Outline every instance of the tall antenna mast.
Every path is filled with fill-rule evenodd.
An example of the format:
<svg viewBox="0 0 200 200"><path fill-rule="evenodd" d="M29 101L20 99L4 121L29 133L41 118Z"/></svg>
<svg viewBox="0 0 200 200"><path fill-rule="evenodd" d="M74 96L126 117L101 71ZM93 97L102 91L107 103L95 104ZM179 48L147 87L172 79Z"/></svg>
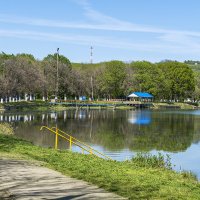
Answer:
<svg viewBox="0 0 200 200"><path fill-rule="evenodd" d="M90 62L92 65L93 61L93 47L91 45L90 50L91 50L90 55Z"/></svg>

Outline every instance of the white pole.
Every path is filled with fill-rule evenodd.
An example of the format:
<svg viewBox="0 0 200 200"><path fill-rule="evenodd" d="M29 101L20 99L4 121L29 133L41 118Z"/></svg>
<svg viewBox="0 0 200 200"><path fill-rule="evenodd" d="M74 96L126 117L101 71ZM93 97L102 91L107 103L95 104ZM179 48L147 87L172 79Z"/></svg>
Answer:
<svg viewBox="0 0 200 200"><path fill-rule="evenodd" d="M28 96L25 92L25 98L24 96L25 100L26 102L28 100Z"/></svg>
<svg viewBox="0 0 200 200"><path fill-rule="evenodd" d="M59 84L58 78L59 80L59 74L58 70L59 66L58 67L59 63L59 48L57 48L57 64L56 71L57 69L56 74L56 91L55 100L59 99L58 98L58 94Z"/></svg>

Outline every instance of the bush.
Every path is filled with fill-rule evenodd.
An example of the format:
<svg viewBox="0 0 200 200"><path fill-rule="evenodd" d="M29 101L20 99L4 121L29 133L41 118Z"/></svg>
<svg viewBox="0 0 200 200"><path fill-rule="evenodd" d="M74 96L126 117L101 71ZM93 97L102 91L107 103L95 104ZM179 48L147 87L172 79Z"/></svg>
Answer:
<svg viewBox="0 0 200 200"><path fill-rule="evenodd" d="M181 175L185 178L188 179L192 179L197 181L198 179L196 174L190 171L181 171Z"/></svg>
<svg viewBox="0 0 200 200"><path fill-rule="evenodd" d="M131 161L137 166L141 167L145 167L160 168L172 169L171 158L167 154L166 157L160 153L157 154L159 155L152 155L148 153L137 153L135 157L133 157Z"/></svg>

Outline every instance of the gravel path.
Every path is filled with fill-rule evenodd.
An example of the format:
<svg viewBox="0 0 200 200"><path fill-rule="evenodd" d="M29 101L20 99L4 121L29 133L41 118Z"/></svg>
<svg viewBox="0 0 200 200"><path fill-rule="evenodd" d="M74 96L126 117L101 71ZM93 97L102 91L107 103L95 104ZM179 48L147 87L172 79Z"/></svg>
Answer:
<svg viewBox="0 0 200 200"><path fill-rule="evenodd" d="M104 199L106 200L125 199L112 193L107 192L104 190L95 186L91 185L86 182L65 176L60 173L47 168L35 165L30 163L26 161L6 159L0 159L0 200L16 200L48 199L67 200L80 200Z"/></svg>

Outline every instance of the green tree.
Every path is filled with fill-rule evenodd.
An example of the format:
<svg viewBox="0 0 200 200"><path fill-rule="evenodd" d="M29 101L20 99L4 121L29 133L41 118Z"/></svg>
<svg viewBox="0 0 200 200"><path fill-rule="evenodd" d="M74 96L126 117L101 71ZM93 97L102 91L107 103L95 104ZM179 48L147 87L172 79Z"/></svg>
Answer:
<svg viewBox="0 0 200 200"><path fill-rule="evenodd" d="M166 90L166 87L167 83L162 74L162 72L159 67L155 64L145 61L138 61L136 62L132 62L130 65L133 71L132 86L133 84L133 91L139 91L148 92L152 94L157 98L163 98L163 90Z"/></svg>
<svg viewBox="0 0 200 200"><path fill-rule="evenodd" d="M192 92L192 97L195 101L200 99L200 72L196 71L195 73L194 71L195 83L195 89L193 93Z"/></svg>
<svg viewBox="0 0 200 200"><path fill-rule="evenodd" d="M164 63L159 63L158 65L162 71L163 74L165 79L168 80L168 86L167 86L169 91L168 95L168 99L181 100L185 99L183 98L191 97L195 89L195 83L194 74L191 68L186 64L178 62L162 62Z"/></svg>
<svg viewBox="0 0 200 200"><path fill-rule="evenodd" d="M52 64L56 67L57 58L57 54L56 53L54 54L50 54L46 56L43 60L46 61L50 62ZM65 64L67 67L71 69L72 67L71 63L69 59L62 55L59 55L58 58L59 63Z"/></svg>
<svg viewBox="0 0 200 200"><path fill-rule="evenodd" d="M54 95L56 91L57 73L57 54L50 54L44 58L42 62L42 68L44 75L45 79L47 83L46 87L44 87L44 94L48 96ZM59 55L58 58L58 83L59 81L58 87L59 85L58 92L58 96L62 97L66 94L67 95L72 93L68 90L70 82L71 72L72 66L71 68L71 63L69 60L69 59L62 55Z"/></svg>
<svg viewBox="0 0 200 200"><path fill-rule="evenodd" d="M27 60L32 61L36 61L36 60L32 54L20 53L22 54L17 54L16 57L21 58L27 58Z"/></svg>
<svg viewBox="0 0 200 200"><path fill-rule="evenodd" d="M99 77L101 88L102 93L103 93L110 98L111 97L115 98L123 95L123 91L122 88L124 80L125 80L126 74L125 70L126 66L123 62L119 61L111 61L106 63L105 68L103 72L101 77Z"/></svg>

